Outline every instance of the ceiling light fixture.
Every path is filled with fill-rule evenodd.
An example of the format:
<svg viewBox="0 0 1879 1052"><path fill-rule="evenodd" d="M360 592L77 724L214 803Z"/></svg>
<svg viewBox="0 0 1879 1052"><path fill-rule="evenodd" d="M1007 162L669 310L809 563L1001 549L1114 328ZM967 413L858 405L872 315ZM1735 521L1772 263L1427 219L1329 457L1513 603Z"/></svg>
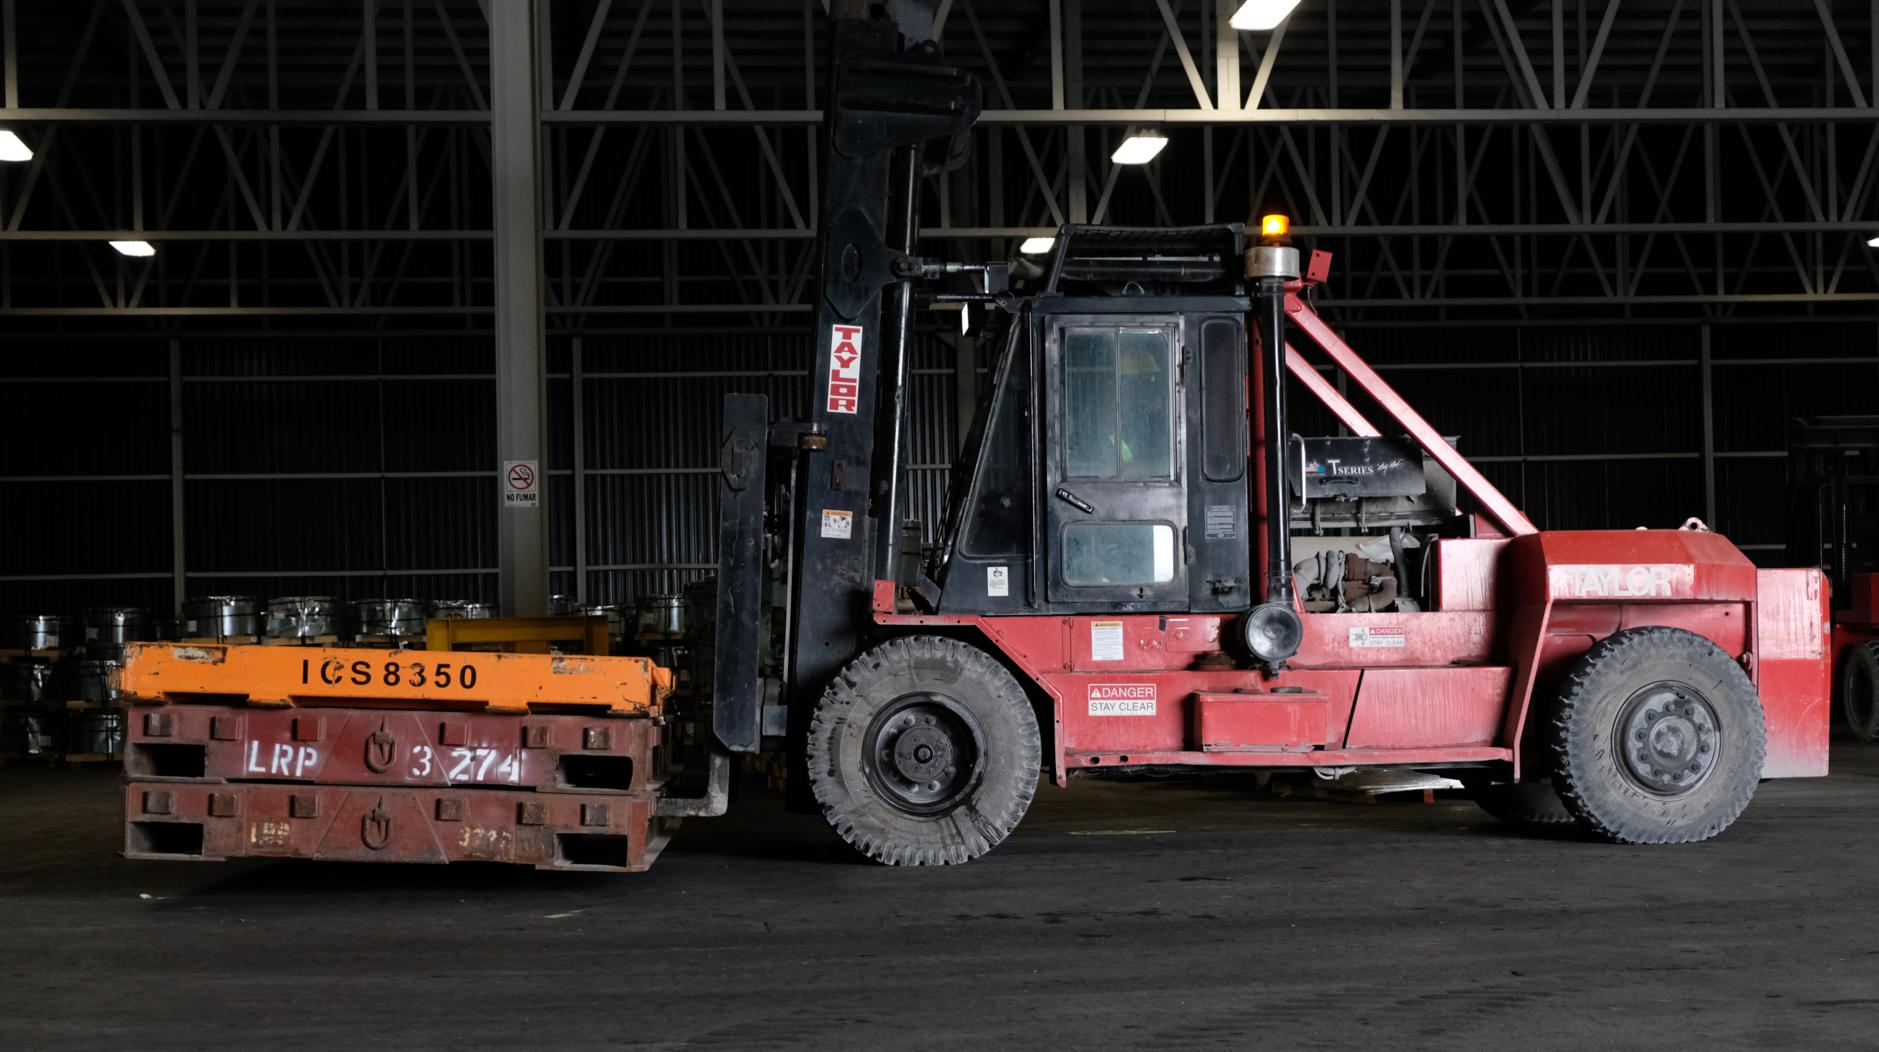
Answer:
<svg viewBox="0 0 1879 1052"><path fill-rule="evenodd" d="M1244 31L1268 31L1274 29L1289 16L1301 0L1246 0L1228 20L1232 29Z"/></svg>
<svg viewBox="0 0 1879 1052"><path fill-rule="evenodd" d="M156 249L150 242L143 240L115 240L109 242L110 247L126 257L153 257L156 253Z"/></svg>
<svg viewBox="0 0 1879 1052"><path fill-rule="evenodd" d="M1111 155L1112 162L1121 165L1144 165L1159 154L1168 142L1167 137L1158 130L1151 128L1132 128Z"/></svg>
<svg viewBox="0 0 1879 1052"><path fill-rule="evenodd" d="M0 162L21 162L30 161L34 155L32 150L21 140L17 134L9 130L0 129Z"/></svg>

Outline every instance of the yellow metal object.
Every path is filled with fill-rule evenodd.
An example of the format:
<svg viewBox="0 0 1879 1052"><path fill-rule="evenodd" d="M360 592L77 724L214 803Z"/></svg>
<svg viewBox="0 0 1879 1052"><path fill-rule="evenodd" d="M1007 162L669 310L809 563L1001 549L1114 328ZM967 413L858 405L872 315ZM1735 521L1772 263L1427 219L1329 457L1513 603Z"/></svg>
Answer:
<svg viewBox="0 0 1879 1052"><path fill-rule="evenodd" d="M467 710L509 712L604 711L622 715L657 715L672 691L673 673L646 658L362 648L130 644L118 681L123 692L136 703L202 701L273 706L329 706Z"/></svg>
<svg viewBox="0 0 1879 1052"><path fill-rule="evenodd" d="M563 617L537 618L431 619L427 625L426 648L432 651L477 649L519 653L547 654L552 643L578 643L583 654L606 655L610 648L609 624L605 616Z"/></svg>

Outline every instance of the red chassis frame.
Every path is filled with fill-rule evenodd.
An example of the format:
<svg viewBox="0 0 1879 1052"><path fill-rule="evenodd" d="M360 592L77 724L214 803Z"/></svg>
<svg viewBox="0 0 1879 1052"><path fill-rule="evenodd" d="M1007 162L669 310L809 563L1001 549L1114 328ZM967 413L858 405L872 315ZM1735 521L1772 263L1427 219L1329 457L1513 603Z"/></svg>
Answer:
<svg viewBox="0 0 1879 1052"><path fill-rule="evenodd" d="M1683 628L1708 638L1741 662L1761 693L1768 738L1765 778L1826 774L1832 673L1828 590L1818 569L1759 569L1729 541L1704 529L1540 532L1303 302L1298 282L1286 297L1288 317L1467 491L1493 522L1476 517L1477 539L1440 540L1436 546L1434 611L1383 614L1302 614L1305 641L1280 673L1234 666L1220 642L1234 615L939 616L895 613L893 582L876 582L874 617L884 627L940 626L976 631L1050 696L1054 777L1062 785L1070 769L1120 765L1327 766L1506 763L1521 777L1530 707L1597 639L1643 625ZM1290 346L1286 367L1355 434L1379 432ZM1255 516L1263 521L1263 449L1253 449Z"/></svg>

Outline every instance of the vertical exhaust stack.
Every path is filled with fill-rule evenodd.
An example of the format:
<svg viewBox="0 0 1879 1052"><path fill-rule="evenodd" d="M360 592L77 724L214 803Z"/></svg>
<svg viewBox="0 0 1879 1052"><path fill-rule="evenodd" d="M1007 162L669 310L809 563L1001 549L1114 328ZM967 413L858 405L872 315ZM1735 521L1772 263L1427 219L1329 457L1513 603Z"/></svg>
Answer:
<svg viewBox="0 0 1879 1052"><path fill-rule="evenodd" d="M1289 222L1282 216L1266 216L1260 224L1261 243L1247 250L1246 275L1253 302L1253 319L1263 382L1260 393L1265 461L1263 501L1267 534L1264 602L1249 612L1243 624L1244 641L1254 657L1274 671L1296 653L1302 640L1302 622L1295 608L1290 545L1286 454L1289 444L1284 381L1286 374L1285 303L1287 283L1300 277L1298 250L1289 245Z"/></svg>

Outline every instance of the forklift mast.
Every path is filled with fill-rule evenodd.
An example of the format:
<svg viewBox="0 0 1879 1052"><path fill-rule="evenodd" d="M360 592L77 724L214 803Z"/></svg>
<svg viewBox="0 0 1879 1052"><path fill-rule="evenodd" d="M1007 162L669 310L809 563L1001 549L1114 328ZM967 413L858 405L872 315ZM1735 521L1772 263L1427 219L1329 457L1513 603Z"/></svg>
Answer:
<svg viewBox="0 0 1879 1052"><path fill-rule="evenodd" d="M784 702L797 722L833 673L859 649L869 621L874 580L891 577L897 554L904 400L919 262L912 258L923 176L962 159L966 135L981 111L982 92L976 78L943 64L933 35L940 0L838 1L832 15L830 88L824 128L826 181L819 219L819 276L809 411L805 420L767 430L765 399L733 396L726 405L719 597L714 726L721 744L735 751L755 751L760 744L763 695L756 662L771 598L764 593L764 499L769 484L787 484L792 507L770 509L793 520L786 531L789 622L784 633ZM791 478L766 480L764 448L773 443L789 454L776 462Z"/></svg>

